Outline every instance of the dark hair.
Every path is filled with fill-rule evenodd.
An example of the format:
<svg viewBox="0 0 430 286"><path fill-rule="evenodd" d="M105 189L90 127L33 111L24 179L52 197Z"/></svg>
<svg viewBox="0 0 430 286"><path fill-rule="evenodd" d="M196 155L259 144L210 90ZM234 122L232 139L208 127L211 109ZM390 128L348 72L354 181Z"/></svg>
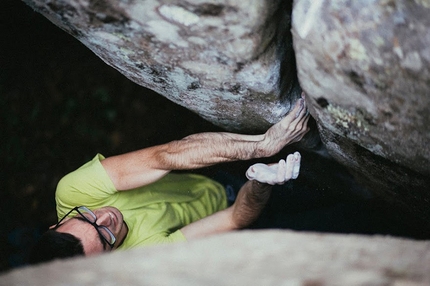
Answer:
<svg viewBox="0 0 430 286"><path fill-rule="evenodd" d="M84 255L83 245L79 239L72 235L67 233L61 233L51 229L44 233L39 240L33 247L30 253L29 258L29 264L35 264L52 260L56 258L66 258L75 256L80 255Z"/></svg>

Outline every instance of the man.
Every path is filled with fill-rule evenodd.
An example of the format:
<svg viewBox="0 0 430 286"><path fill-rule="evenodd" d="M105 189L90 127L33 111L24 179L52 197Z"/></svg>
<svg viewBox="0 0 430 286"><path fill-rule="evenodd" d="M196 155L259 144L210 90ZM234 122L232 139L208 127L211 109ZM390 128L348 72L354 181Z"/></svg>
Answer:
<svg viewBox="0 0 430 286"><path fill-rule="evenodd" d="M268 200L272 185L281 184L298 175L300 164L300 156L298 152L271 166L259 164L250 167L247 172L249 181L243 185L234 204L228 207L224 189L220 184L200 175L188 174L168 174L173 170L185 170L209 166L217 163L266 157L276 154L286 145L299 141L308 132L307 123L309 118L303 97L285 118L260 135L244 135L229 133L203 133L191 135L180 140L116 156L105 158L99 154L91 161L63 178L57 186L56 199L59 222L43 235L30 256L30 262L34 263L53 259L78 255L91 255L113 250L162 243L188 240L246 227L256 219Z"/></svg>

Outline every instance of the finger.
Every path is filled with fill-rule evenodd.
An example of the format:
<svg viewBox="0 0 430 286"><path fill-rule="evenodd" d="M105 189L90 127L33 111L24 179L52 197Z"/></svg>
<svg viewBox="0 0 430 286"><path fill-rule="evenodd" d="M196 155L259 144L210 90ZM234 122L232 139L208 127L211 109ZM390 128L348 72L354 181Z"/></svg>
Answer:
<svg viewBox="0 0 430 286"><path fill-rule="evenodd" d="M301 154L299 152L295 152L294 155L294 161L292 175L292 179L296 179L298 177L300 170L301 158Z"/></svg>
<svg viewBox="0 0 430 286"><path fill-rule="evenodd" d="M302 140L303 138L307 133L310 129L309 128L304 132L299 135L299 136L294 139L295 141L293 142L298 142Z"/></svg>
<svg viewBox="0 0 430 286"><path fill-rule="evenodd" d="M284 181L284 176L286 169L286 162L282 159L281 159L278 164L277 172L276 177L276 182L273 183L275 183L282 184Z"/></svg>
<svg viewBox="0 0 430 286"><path fill-rule="evenodd" d="M307 108L304 106L300 111L297 117L292 121L291 121L289 126L291 129L292 130L301 131L299 130L303 129L303 124L308 121L309 114L307 114Z"/></svg>
<svg viewBox="0 0 430 286"><path fill-rule="evenodd" d="M250 166L246 172L246 177L250 180L254 179L256 175L256 170L253 164L252 166Z"/></svg>
<svg viewBox="0 0 430 286"><path fill-rule="evenodd" d="M291 123L292 122L296 120L300 114L301 110L302 111L304 104L304 99L302 98L298 100L297 101L293 109L281 120L281 124L284 128L288 127Z"/></svg>
<svg viewBox="0 0 430 286"><path fill-rule="evenodd" d="M294 163L294 156L293 154L289 154L286 159L286 169L284 174L284 178L286 182L292 178Z"/></svg>
<svg viewBox="0 0 430 286"><path fill-rule="evenodd" d="M300 106L298 110L296 110L297 106L296 107L294 110L296 111L295 116L295 118L299 118L304 115L303 111L306 111L306 104L303 98L302 98L298 100L297 103Z"/></svg>
<svg viewBox="0 0 430 286"><path fill-rule="evenodd" d="M309 113L306 115L306 117L304 122L304 126L307 126L308 122L310 118L311 117Z"/></svg>
<svg viewBox="0 0 430 286"><path fill-rule="evenodd" d="M301 98L303 101L303 107L300 112L300 113L304 114L301 116L306 115L307 115L308 111L307 104L305 98L304 92L302 92L302 96Z"/></svg>
<svg viewBox="0 0 430 286"><path fill-rule="evenodd" d="M291 141L291 143L295 143L301 141L306 134L310 131L310 128L307 128L307 129L294 137Z"/></svg>
<svg viewBox="0 0 430 286"><path fill-rule="evenodd" d="M298 134L303 132L307 129L307 125L309 120L309 116L305 116L307 117L304 117L300 120L295 127L295 132Z"/></svg>
<svg viewBox="0 0 430 286"><path fill-rule="evenodd" d="M310 116L311 115L306 112L305 116L301 117L298 125L301 124L306 125L310 117Z"/></svg>
<svg viewBox="0 0 430 286"><path fill-rule="evenodd" d="M306 137L305 136L311 129L309 128L305 128L307 129L295 137L294 138L291 142L298 142L304 138L302 137Z"/></svg>
<svg viewBox="0 0 430 286"><path fill-rule="evenodd" d="M297 142L301 140L306 134L306 133L311 129L307 127L308 119L309 121L309 116L306 116L306 117L302 123L302 124L303 125L295 127L297 128L296 133L293 139L292 138L292 142Z"/></svg>

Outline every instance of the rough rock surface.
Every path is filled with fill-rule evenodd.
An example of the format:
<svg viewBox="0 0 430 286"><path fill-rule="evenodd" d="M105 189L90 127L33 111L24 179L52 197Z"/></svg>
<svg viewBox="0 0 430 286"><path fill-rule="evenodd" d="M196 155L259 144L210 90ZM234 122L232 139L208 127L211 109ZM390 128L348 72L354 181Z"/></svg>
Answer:
<svg viewBox="0 0 430 286"><path fill-rule="evenodd" d="M300 83L308 95L312 114L317 121L322 139L332 156L350 168L366 184L376 193L408 209L427 221L430 221L430 84L430 1L392 1L380 0L358 1L322 1L301 0L295 2L293 10L293 36Z"/></svg>
<svg viewBox="0 0 430 286"><path fill-rule="evenodd" d="M289 111L290 101L281 99L278 82L281 64L276 48L277 34L288 34L289 13L279 13L281 1L265 0L243 1L165 1L161 0L127 1L104 0L100 1L57 0L53 1L39 0L23 0L28 4L66 31L78 39L108 64L138 84L146 87L195 112L212 123L230 130L250 131L263 130L280 119ZM296 77L295 73L291 73L292 79L283 79L287 83L289 94L299 95L300 91L292 91L291 88ZM291 0L287 3L284 11L291 7ZM290 43L289 52L294 53ZM282 27L287 33L278 30ZM283 52L284 58L289 56Z"/></svg>
<svg viewBox="0 0 430 286"><path fill-rule="evenodd" d="M380 237L329 235L271 230L273 231L249 231L235 232L191 242L160 246L112 253L85 259L79 258L66 261L59 261L34 267L14 270L0 277L0 285L184 285L337 285L341 286L368 285L405 285L414 286L430 284L430 242Z"/></svg>

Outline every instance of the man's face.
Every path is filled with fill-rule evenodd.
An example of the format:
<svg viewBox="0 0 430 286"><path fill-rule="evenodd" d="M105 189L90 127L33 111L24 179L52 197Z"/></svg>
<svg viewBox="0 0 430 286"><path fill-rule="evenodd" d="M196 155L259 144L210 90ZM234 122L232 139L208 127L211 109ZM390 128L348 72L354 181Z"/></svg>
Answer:
<svg viewBox="0 0 430 286"><path fill-rule="evenodd" d="M104 244L102 239L93 225L82 219L82 215L78 214L74 217L67 219L56 228L56 231L63 233L69 233L81 240L84 250L85 255L90 255L112 250L108 244ZM104 207L99 209L93 210L93 213L97 216L96 224L107 227L114 235L116 239L113 249L116 249L124 240L128 232L128 228L123 219L123 215L117 208L111 207Z"/></svg>

